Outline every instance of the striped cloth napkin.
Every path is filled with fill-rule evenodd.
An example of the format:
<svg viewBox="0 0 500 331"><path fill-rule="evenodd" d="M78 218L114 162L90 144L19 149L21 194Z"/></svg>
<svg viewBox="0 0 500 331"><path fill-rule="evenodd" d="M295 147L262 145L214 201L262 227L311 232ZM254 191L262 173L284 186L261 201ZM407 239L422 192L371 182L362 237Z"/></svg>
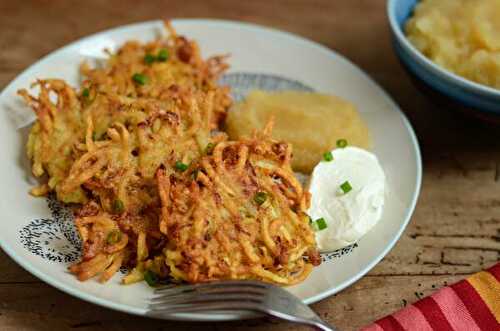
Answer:
<svg viewBox="0 0 500 331"><path fill-rule="evenodd" d="M500 331L500 263L488 269L475 274L468 278L448 287L444 287L432 295L421 300L391 315L384 317L361 331L411 331L415 330L422 331Z"/></svg>

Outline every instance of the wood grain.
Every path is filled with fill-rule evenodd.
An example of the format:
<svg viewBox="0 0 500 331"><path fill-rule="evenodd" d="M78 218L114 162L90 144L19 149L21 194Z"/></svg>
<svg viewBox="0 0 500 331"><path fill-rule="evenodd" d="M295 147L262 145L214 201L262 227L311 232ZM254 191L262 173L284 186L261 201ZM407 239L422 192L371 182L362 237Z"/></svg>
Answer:
<svg viewBox="0 0 500 331"><path fill-rule="evenodd" d="M0 88L42 56L78 38L108 28L132 22L169 17L209 17L248 21L290 31L323 44L343 54L367 72L387 90L403 109L415 128L422 147L424 163L424 174L422 191L412 222L390 254L366 276L348 289L312 306L320 315L343 330L354 330L419 299L436 289L498 262L500 258L500 130L475 122L453 111L438 108L414 88L393 54L386 17L384 0L333 0L241 1L219 0L191 1L135 1L131 0L109 1L88 0L84 1L14 1L0 0ZM203 324L164 322L130 316L95 306L71 297L41 282L20 268L0 251L0 329L5 330L171 330L307 330L303 327L270 320L247 321L236 323Z"/></svg>

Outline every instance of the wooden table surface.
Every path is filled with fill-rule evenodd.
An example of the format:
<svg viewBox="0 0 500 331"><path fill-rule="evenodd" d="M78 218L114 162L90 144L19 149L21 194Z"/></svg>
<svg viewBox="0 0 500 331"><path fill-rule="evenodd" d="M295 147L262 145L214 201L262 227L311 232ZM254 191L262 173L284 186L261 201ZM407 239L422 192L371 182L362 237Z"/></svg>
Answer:
<svg viewBox="0 0 500 331"><path fill-rule="evenodd" d="M211 17L252 22L288 31L309 38L345 55L369 74L388 91L411 120L420 141L423 154L424 170L422 191L412 221L395 247L371 272L349 288L312 306L319 315L343 330L356 330L361 326L407 305L445 285L452 283L499 261L500 251L500 130L487 127L456 114L436 107L416 90L402 70L392 51L384 0L279 0L199 0L138 1L130 0L108 1L87 0L81 1L19 1L0 0L0 89L28 66L46 54L76 39L101 30L132 22L168 17ZM303 330L307 328L277 321L259 320L230 323L206 324L163 322L119 313L78 300L47 285L25 271L0 251L0 330L7 330L159 330Z"/></svg>

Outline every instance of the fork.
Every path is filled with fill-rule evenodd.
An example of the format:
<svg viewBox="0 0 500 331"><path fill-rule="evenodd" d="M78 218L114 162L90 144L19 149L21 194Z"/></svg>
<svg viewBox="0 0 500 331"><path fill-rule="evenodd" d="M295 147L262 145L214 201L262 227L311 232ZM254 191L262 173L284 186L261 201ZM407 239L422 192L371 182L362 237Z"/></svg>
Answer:
<svg viewBox="0 0 500 331"><path fill-rule="evenodd" d="M175 314L184 313L192 313L222 311L248 311L262 313L292 322L313 326L319 330L330 331L337 330L319 318L316 313L295 296L280 287L271 284L255 281L219 281L214 282L190 285L170 286L157 289L149 305L148 315L159 318L167 318Z"/></svg>

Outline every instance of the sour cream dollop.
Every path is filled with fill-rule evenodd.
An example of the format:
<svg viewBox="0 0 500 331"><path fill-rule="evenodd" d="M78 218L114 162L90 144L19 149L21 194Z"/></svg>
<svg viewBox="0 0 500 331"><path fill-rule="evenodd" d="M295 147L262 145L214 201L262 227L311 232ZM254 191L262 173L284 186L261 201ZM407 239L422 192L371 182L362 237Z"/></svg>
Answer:
<svg viewBox="0 0 500 331"><path fill-rule="evenodd" d="M385 174L376 156L368 151L355 147L337 148L331 152L333 157L332 161L321 161L314 169L309 184L309 190L311 194L311 205L308 211L309 216L315 221L321 218L325 220L327 227L316 232L316 239L318 247L321 252L332 251L353 244L374 227L381 218L384 204L385 184ZM347 181L352 189L345 193L340 187Z"/></svg>

